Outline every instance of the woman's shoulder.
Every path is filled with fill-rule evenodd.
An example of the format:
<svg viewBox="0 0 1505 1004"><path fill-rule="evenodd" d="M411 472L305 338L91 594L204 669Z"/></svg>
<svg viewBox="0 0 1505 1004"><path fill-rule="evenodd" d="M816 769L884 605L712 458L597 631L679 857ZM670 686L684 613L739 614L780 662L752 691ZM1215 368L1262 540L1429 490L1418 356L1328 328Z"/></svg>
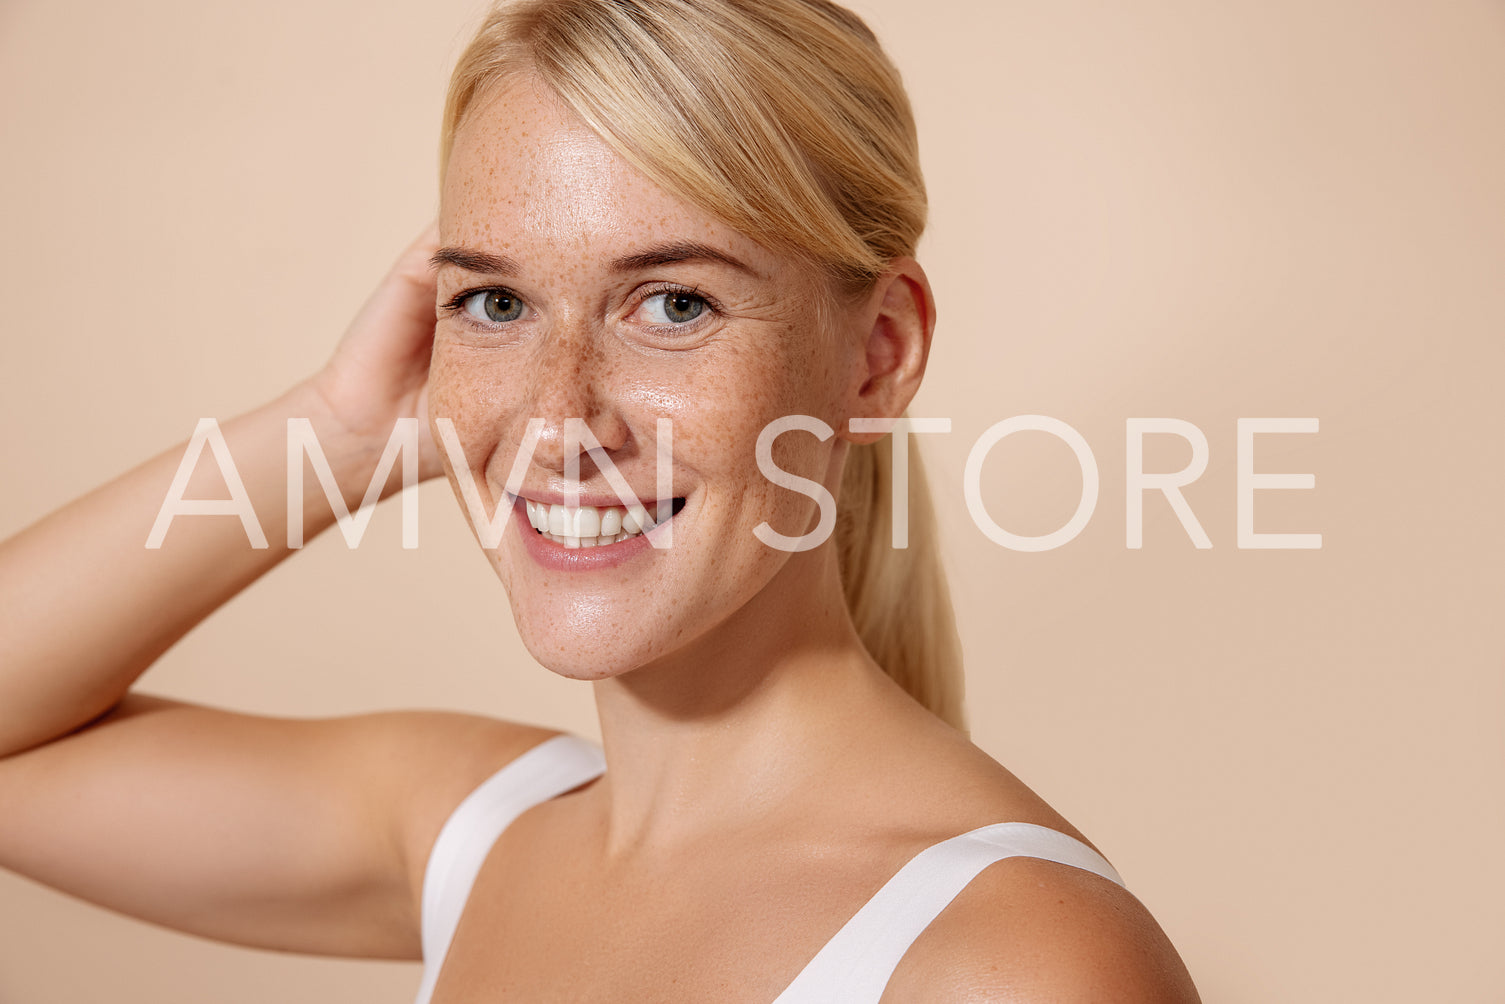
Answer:
<svg viewBox="0 0 1505 1004"><path fill-rule="evenodd" d="M385 712L367 716L368 749L382 749L379 771L384 777L389 801L402 815L400 830L409 883L416 896L420 892L429 854L443 826L458 806L483 783L527 752L562 734L559 730L469 713L446 711L408 710Z"/></svg>
<svg viewBox="0 0 1505 1004"><path fill-rule="evenodd" d="M1126 1004L1181 1004L1200 1000L1178 953L1146 908L1128 891L1103 877L1068 865L1027 857L1012 857L985 868L917 938L896 968L884 1000L1007 1001L1097 1002L1109 1000Z"/></svg>
<svg viewBox="0 0 1505 1004"><path fill-rule="evenodd" d="M1124 887L1092 870L1021 853L1002 857L982 869L915 939L895 970L886 1000L1096 1002L1179 1004L1198 1000L1192 981L1170 941L1143 904ZM1086 837L1008 770L974 747L975 754L958 756L933 779L966 800L965 823L956 830L999 823L1026 823L1063 834L1084 845L1085 858L1097 850Z"/></svg>
<svg viewBox="0 0 1505 1004"><path fill-rule="evenodd" d="M467 712L436 710L401 710L376 713L368 717L372 731L381 731L393 752L388 767L440 801L449 801L456 792L462 797L496 771L534 747L564 733L560 730Z"/></svg>
<svg viewBox="0 0 1505 1004"><path fill-rule="evenodd" d="M898 800L926 822L930 842L982 828L1012 841L1015 828L995 824L1028 823L1013 853L1000 854L973 877L912 943L894 971L885 1000L1006 1001L1103 1001L1177 1004L1199 1000L1188 973L1171 943L1144 905L1132 893L1100 873L1027 854L1038 836L1059 845L1064 833L1068 860L1076 856L1072 842L1080 842L1083 862L1096 858L1097 847L1014 774L972 743L936 736L912 777Z"/></svg>

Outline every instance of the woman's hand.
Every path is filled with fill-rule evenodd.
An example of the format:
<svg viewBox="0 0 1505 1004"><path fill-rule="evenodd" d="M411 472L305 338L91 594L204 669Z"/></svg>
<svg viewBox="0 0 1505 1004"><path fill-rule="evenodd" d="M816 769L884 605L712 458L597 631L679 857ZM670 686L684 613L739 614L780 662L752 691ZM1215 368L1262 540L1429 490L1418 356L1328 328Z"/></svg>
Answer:
<svg viewBox="0 0 1505 1004"><path fill-rule="evenodd" d="M436 277L429 259L438 248L438 224L430 224L404 252L365 303L342 338L328 364L307 383L330 410L329 418L347 435L368 443L372 454L381 453L399 418L417 418L420 423L420 477L425 479L443 474L438 450L432 438L427 415L427 380L435 326Z"/></svg>

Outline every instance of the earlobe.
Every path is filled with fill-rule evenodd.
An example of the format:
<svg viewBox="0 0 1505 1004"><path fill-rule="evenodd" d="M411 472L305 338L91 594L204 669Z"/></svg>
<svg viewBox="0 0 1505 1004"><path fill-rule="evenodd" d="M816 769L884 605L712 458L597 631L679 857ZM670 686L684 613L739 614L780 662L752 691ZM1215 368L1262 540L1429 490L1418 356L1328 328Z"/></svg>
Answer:
<svg viewBox="0 0 1505 1004"><path fill-rule="evenodd" d="M896 259L874 285L866 304L865 354L863 371L848 405L850 418L895 418L901 416L916 392L924 375L935 319L934 299L924 270L913 258ZM855 444L875 441L881 434L844 431L844 437Z"/></svg>

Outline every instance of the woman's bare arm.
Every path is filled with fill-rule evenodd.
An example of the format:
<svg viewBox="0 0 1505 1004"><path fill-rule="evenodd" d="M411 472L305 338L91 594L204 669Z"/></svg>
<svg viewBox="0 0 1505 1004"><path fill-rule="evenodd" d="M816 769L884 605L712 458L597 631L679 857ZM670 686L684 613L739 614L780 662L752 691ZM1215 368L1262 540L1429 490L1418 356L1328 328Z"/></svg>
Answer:
<svg viewBox="0 0 1505 1004"><path fill-rule="evenodd" d="M418 419L421 428L419 477L432 477L443 471L426 424L426 386L435 320L436 284L429 257L437 247L437 227L431 225L408 247L362 308L324 369L277 399L222 426L223 438L264 534L266 547L253 547L242 521L232 516L179 516L155 549L146 543L184 455L182 443L43 519L0 545L0 749L0 758L61 736L109 710L148 666L197 622L287 556L287 447L289 419L308 419L350 510L357 508L399 418ZM304 539L312 537L335 521L317 476L303 478ZM226 498L216 465L206 449L184 497ZM401 487L395 468L383 493Z"/></svg>
<svg viewBox="0 0 1505 1004"><path fill-rule="evenodd" d="M183 456L186 443L174 447L49 516L0 545L0 729L0 757L58 738L109 710L156 659L200 620L291 553L286 545L286 443L288 418L311 417L342 486L369 478L378 458L352 436L337 432L315 390L305 383L265 406L222 425L223 435L266 537L268 547L254 549L241 522L233 516L179 516L157 550L146 547L148 536ZM305 478L306 536L310 537L334 521L316 478ZM205 449L186 496L225 498L214 461Z"/></svg>
<svg viewBox="0 0 1505 1004"><path fill-rule="evenodd" d="M325 370L276 400L224 424L221 430L269 546L255 549L235 516L179 516L157 550L145 543L185 451L177 446L37 523L0 546L0 866L130 914L211 937L303 951L411 957L416 950L415 881L440 820L469 787L548 733L467 716L396 714L323 721L287 721L243 715L128 694L135 680L190 628L286 556L286 450L288 418L309 418L350 510L358 507L398 417L421 417L434 314L431 230L411 246L365 307ZM317 477L304 477L305 539L334 522ZM224 497L226 491L206 450L186 497ZM441 468L425 430L419 473L431 476ZM398 465L384 490L399 488Z"/></svg>
<svg viewBox="0 0 1505 1004"><path fill-rule="evenodd" d="M332 719L298 720L246 715L132 693L100 721L70 736L0 761L0 865L87 901L180 931L244 945L316 954L401 959L419 959L419 906L425 860L444 818L483 779L551 732L475 716L441 712L392 712Z"/></svg>

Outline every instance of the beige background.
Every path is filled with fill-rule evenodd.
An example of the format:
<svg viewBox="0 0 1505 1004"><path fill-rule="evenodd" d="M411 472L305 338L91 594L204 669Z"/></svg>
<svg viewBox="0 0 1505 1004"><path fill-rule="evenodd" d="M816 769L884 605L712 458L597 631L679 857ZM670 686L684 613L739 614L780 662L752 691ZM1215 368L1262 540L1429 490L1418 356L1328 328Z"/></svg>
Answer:
<svg viewBox="0 0 1505 1004"><path fill-rule="evenodd" d="M897 57L917 104L935 215L923 250L943 311L930 377L913 414L951 416L955 432L928 440L968 663L975 740L1039 790L1102 846L1176 942L1209 1002L1505 1002L1505 759L1501 528L1505 231L1505 5L1491 0L1187 0L983 2L872 0L859 4ZM434 150L445 79L478 9L473 0L66 3L0 3L0 301L3 305L1 534L190 433L197 416L227 417L264 400L319 364L371 284L435 208ZM152 690L247 709L300 715L407 706L470 708L593 733L589 689L555 680L523 654L497 588L441 483L422 490L421 548L400 551L396 511L381 511L358 552L327 535L189 636L145 680ZM303 959L222 947L137 924L0 875L0 1002L404 1002L417 985L417 966ZM988 425L1025 412L1070 422L1090 442L1103 476L1097 514L1075 542L1045 554L1010 553L983 538L960 502L965 452ZM1124 547L1124 420L1161 415L1195 422L1210 440L1211 466L1185 494L1216 546L1198 552L1159 496L1147 497L1144 549ZM993 516L1017 533L1047 533L1070 515L1080 480L1063 445L1035 433L1005 441L983 483ZM1239 551L1235 534L1235 421L1242 416L1318 417L1318 435L1260 437L1258 470L1315 473L1315 491L1260 493L1257 529L1323 533L1321 551ZM1178 470L1190 450L1162 436L1146 452L1150 470Z"/></svg>

